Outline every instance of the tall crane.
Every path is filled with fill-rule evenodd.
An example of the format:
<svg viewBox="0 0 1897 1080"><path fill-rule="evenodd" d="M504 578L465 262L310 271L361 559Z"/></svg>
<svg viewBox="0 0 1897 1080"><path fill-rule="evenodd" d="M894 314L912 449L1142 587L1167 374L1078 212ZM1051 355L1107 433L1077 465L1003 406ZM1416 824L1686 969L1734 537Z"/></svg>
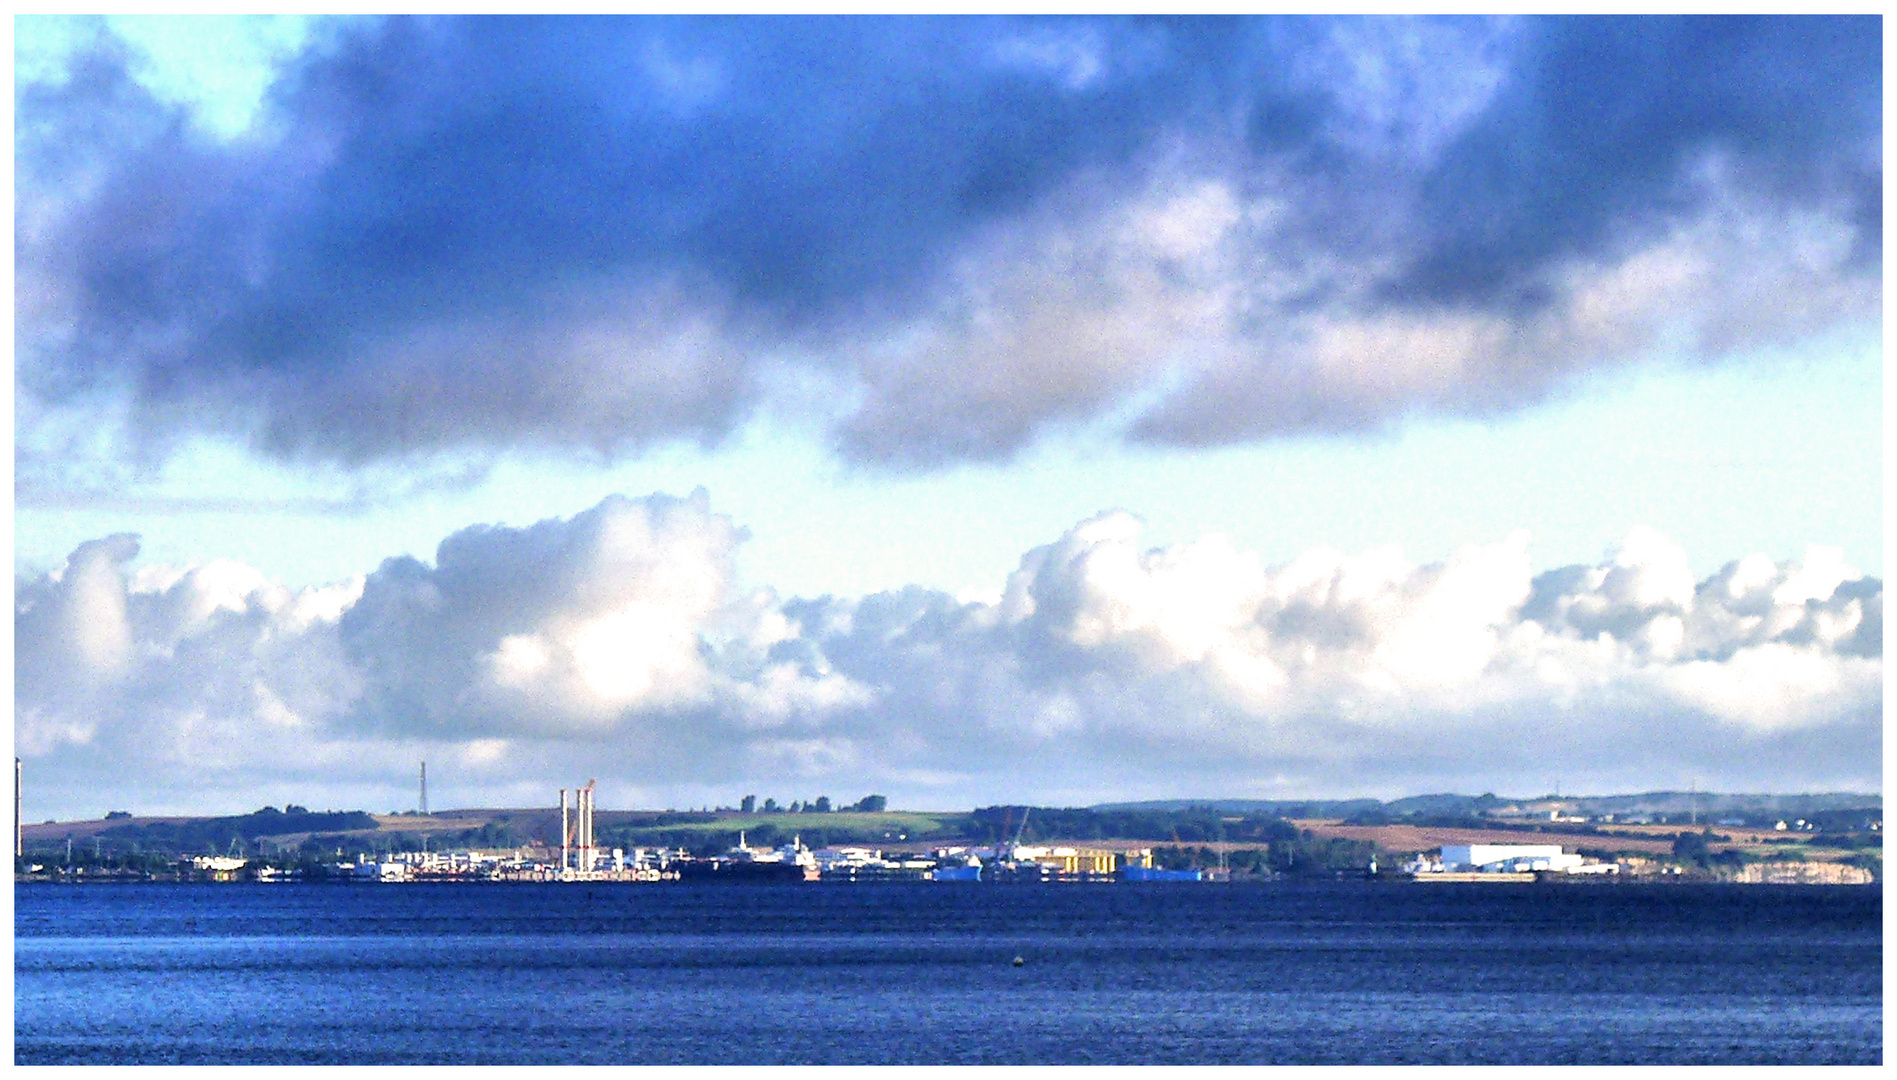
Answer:
<svg viewBox="0 0 1897 1080"><path fill-rule="evenodd" d="M1011 821L1012 808L1008 808L1001 831L997 834L997 845L994 860L997 865L1004 860L1004 852L1011 858L1013 848L1018 847L1024 833L1031 807L1024 807L1023 817L1010 842L1001 839L1006 836L1008 825Z"/></svg>

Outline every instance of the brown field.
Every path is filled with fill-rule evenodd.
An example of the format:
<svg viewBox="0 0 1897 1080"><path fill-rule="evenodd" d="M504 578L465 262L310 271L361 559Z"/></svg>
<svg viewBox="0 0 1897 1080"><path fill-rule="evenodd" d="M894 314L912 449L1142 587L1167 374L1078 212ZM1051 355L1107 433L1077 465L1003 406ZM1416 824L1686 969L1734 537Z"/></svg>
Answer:
<svg viewBox="0 0 1897 1080"><path fill-rule="evenodd" d="M1432 850L1444 845L1483 844L1560 844L1571 850L1578 847L1607 848L1665 855L1673 850L1671 840L1600 836L1576 833L1422 827L1409 825L1353 826L1340 824L1334 820L1305 819L1293 821L1300 829L1308 829L1320 837L1336 837L1373 842L1383 850L1398 853L1411 853Z"/></svg>
<svg viewBox="0 0 1897 1080"><path fill-rule="evenodd" d="M1375 826L1346 826L1334 820L1308 819L1293 822L1321 837L1337 837L1375 842L1382 850L1401 854L1433 850L1445 844L1560 844L1569 851L1582 847L1658 855L1671 854L1673 835L1690 829L1687 825L1602 826L1602 834L1439 828L1399 825ZM1735 850L1759 858L1778 851L1798 850L1808 862L1837 861L1849 857L1853 852L1783 842L1790 834L1775 831L1712 826L1715 835L1729 836L1732 840L1710 842L1709 851Z"/></svg>
<svg viewBox="0 0 1897 1080"><path fill-rule="evenodd" d="M1733 845L1751 845L1769 843L1775 839L1795 839L1808 834L1735 826L1706 825L1690 825L1682 823L1666 825L1639 825L1605 824L1597 826L1604 833L1637 837L1648 836L1663 836L1669 838L1682 831L1702 831L1709 828L1717 835L1730 837Z"/></svg>
<svg viewBox="0 0 1897 1080"><path fill-rule="evenodd" d="M143 826L157 824L183 824L206 820L203 816L137 816L129 818L93 819L59 822L25 823L21 828L23 839L30 841L85 839L109 829L125 826ZM377 823L379 830L344 830L336 835L368 834L377 831L429 833L457 831L479 827L491 819L487 811L469 817L450 812L442 815L371 815ZM273 839L288 837L302 838L311 834L286 832L274 835Z"/></svg>
<svg viewBox="0 0 1897 1080"><path fill-rule="evenodd" d="M128 825L181 824L199 820L193 816L156 816L150 817L117 818L112 820L94 819L62 822L22 823L21 830L24 840L63 840L70 836L75 839L86 839L107 829Z"/></svg>
<svg viewBox="0 0 1897 1080"><path fill-rule="evenodd" d="M481 827L493 819L487 814L468 814L464 812L451 812L437 815L395 815L371 814L382 832L420 833L458 832Z"/></svg>

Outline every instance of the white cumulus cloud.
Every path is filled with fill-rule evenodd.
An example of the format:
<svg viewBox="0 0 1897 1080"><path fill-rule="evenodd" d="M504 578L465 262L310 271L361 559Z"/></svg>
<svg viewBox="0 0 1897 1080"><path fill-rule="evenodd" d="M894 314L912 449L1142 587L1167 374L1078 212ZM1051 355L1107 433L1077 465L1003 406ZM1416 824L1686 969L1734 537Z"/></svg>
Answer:
<svg viewBox="0 0 1897 1080"><path fill-rule="evenodd" d="M1031 552L993 595L968 601L919 586L857 598L790 598L735 589L734 560L745 533L698 492L688 498L615 496L569 519L469 527L445 539L432 562L393 558L365 577L296 593L230 561L187 568L135 567L137 540L121 535L83 544L59 570L16 584L17 746L37 776L72 786L65 799L248 807L262 789L305 803L386 797L423 755L457 774L470 802L504 803L585 774L602 777L624 802L675 803L774 789L786 796L879 790L911 805L961 805L1006 798L1093 800L1173 793L1258 794L1538 789L1552 779L1609 790L1688 781L1742 788L1877 787L1881 732L1881 587L1820 546L1795 563L1749 555L1696 582L1678 545L1644 528L1597 563L1534 572L1526 533L1418 565L1391 548L1351 555L1319 549L1275 567L1217 535L1165 548L1144 548L1138 517L1104 512Z"/></svg>

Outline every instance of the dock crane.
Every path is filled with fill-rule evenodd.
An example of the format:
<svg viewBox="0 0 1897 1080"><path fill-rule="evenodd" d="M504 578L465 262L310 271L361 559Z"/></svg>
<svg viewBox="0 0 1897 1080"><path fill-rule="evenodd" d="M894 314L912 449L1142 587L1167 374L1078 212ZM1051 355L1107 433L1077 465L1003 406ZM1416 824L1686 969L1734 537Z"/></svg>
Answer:
<svg viewBox="0 0 1897 1080"><path fill-rule="evenodd" d="M1004 852L1011 855L1013 849L1019 846L1032 807L1024 807L1022 820L1017 828L1011 841L1005 841L1001 838L1007 834L1007 827L1011 820L1012 808L1008 808L1001 831L997 835L997 845L994 857L994 863L998 867L1004 859Z"/></svg>

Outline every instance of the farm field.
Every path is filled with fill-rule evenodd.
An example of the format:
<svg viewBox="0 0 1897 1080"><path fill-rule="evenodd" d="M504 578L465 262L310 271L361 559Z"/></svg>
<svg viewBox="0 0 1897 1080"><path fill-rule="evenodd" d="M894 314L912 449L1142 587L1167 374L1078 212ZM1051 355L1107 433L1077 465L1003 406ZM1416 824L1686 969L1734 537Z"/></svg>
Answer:
<svg viewBox="0 0 1897 1080"><path fill-rule="evenodd" d="M1626 826L1602 827L1600 833L1474 829L1404 825L1355 826L1328 819L1298 819L1293 823L1323 838L1333 837L1372 842L1384 851L1403 854L1433 850L1445 844L1559 844L1570 851L1582 848L1667 855L1673 851L1673 836L1683 831L1697 831L1686 825ZM1711 826L1715 835L1732 837L1729 841L1711 841L1707 846L1711 852L1734 850L1753 857L1792 852L1811 862L1838 861L1851 857L1852 851L1816 846L1797 840L1788 841L1784 832Z"/></svg>

